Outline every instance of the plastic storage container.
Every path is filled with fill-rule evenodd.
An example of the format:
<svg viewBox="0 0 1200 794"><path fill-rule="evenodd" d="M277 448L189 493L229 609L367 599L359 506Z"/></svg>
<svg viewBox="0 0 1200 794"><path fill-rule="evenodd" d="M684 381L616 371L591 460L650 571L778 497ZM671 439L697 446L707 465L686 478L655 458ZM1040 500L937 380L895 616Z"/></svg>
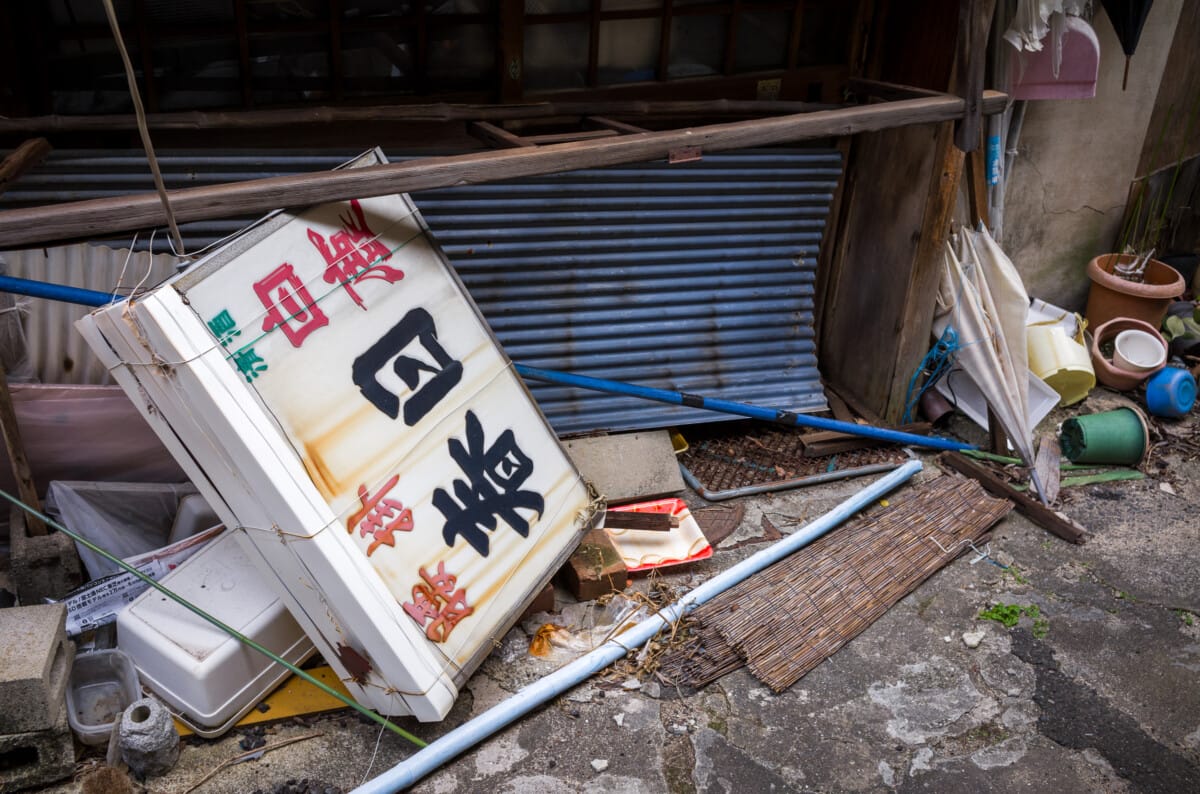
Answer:
<svg viewBox="0 0 1200 794"><path fill-rule="evenodd" d="M124 710L140 696L138 677L131 659L120 650L106 649L76 656L66 691L68 722L82 743L89 745L107 744L114 724L119 720Z"/></svg>
<svg viewBox="0 0 1200 794"><path fill-rule="evenodd" d="M144 684L164 700L180 720L206 739L222 735L289 674L288 670L235 639L153 588L131 603L118 617L118 635L121 648L131 656ZM238 533L227 531L162 579L164 586L295 665L312 655L314 647L238 542Z"/></svg>

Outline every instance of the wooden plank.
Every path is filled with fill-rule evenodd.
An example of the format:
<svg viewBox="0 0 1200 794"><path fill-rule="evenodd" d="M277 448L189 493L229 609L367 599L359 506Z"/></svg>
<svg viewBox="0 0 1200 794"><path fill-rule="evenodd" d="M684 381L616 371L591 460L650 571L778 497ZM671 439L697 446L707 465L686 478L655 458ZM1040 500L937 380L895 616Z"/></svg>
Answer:
<svg viewBox="0 0 1200 794"><path fill-rule="evenodd" d="M904 411L892 415L887 413L907 307L926 206L935 169L940 131L927 127L910 127L857 136L846 184L851 198L842 210L844 217L821 323L818 358L825 379L851 407L870 420L870 413L894 423ZM902 401L907 384L899 392Z"/></svg>
<svg viewBox="0 0 1200 794"><path fill-rule="evenodd" d="M877 447L891 443L877 439L872 439L834 431L813 432L800 435L804 458L821 457L850 451ZM931 424L921 422L899 426L895 429L902 432L926 435L930 432Z"/></svg>
<svg viewBox="0 0 1200 794"><path fill-rule="evenodd" d="M468 127L468 134L494 148L500 149L530 147L536 145L500 127L487 122L469 122Z"/></svg>
<svg viewBox="0 0 1200 794"><path fill-rule="evenodd" d="M45 138L39 137L24 141L0 163L0 193L4 192L10 184L31 168L40 163L52 149L50 144Z"/></svg>
<svg viewBox="0 0 1200 794"><path fill-rule="evenodd" d="M601 116L589 116L584 119L585 126L592 126L604 129L608 129L623 134L638 134L649 131L648 129Z"/></svg>
<svg viewBox="0 0 1200 794"><path fill-rule="evenodd" d="M982 146L978 146L966 156L965 163L968 200L968 208L970 221L972 228L978 228L981 223L986 226L990 223L989 196L986 174L985 152Z"/></svg>
<svg viewBox="0 0 1200 794"><path fill-rule="evenodd" d="M913 373L930 347L930 331L936 307L936 293L940 278L944 248L957 204L964 157L962 152L953 146L952 125L946 124L939 129L935 141L934 161L937 166L931 179L917 244L902 301L903 311L895 331L897 338L895 361L884 418L892 422L898 421L903 414L906 392Z"/></svg>
<svg viewBox="0 0 1200 794"><path fill-rule="evenodd" d="M1086 530L1071 520L1063 517L1024 493L1016 490L1008 483L984 467L955 452L948 452L937 455L937 462L942 466L979 482L987 491L995 496L1008 499L1013 502L1017 510L1039 526L1057 536L1072 543L1081 544L1085 541Z"/></svg>
<svg viewBox="0 0 1200 794"><path fill-rule="evenodd" d="M701 99L672 101L633 100L561 101L518 104L449 104L445 103L352 107L320 107L247 111L194 111L148 114L147 123L150 130L187 130L289 128L299 125L345 123L352 124L406 122L503 121L510 120L598 115L613 117L708 117L731 116L755 117L800 114L812 111L829 111L830 107L807 102L784 100L753 100ZM0 118L0 133L33 134L52 132L72 132L136 130L136 117L131 114L114 115L52 115L18 118ZM1007 100L1006 94L985 91L984 114L1001 112Z"/></svg>
<svg viewBox="0 0 1200 794"><path fill-rule="evenodd" d="M949 95L865 106L588 141L423 159L361 168L262 179L169 191L169 199L178 222L237 216L299 206L574 170L665 158L678 146L696 146L707 152L760 146L956 119L963 111L963 100ZM162 203L156 192L12 210L0 214L0 250L62 240L94 237L165 224Z"/></svg>

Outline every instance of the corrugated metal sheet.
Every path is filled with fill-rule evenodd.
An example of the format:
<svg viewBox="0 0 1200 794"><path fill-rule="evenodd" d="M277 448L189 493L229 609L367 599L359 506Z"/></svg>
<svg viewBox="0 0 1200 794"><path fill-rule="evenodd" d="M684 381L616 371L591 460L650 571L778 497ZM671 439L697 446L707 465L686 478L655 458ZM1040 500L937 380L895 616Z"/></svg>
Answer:
<svg viewBox="0 0 1200 794"><path fill-rule="evenodd" d="M817 369L812 321L816 259L829 204L841 170L837 151L769 151L708 155L700 162L678 165L647 163L418 193L413 198L511 358L529 365L801 411L815 411L826 407ZM541 384L529 384L557 432L654 427L714 420L714 413Z"/></svg>
<svg viewBox="0 0 1200 794"><path fill-rule="evenodd" d="M103 292L131 293L135 287L153 286L176 272L178 260L171 256L121 250L81 243L67 246L4 252L0 254L13 276L70 285ZM20 302L28 301L24 321L30 358L38 378L44 383L65 384L107 384L113 382L108 372L74 328L74 322L90 311L85 307L57 301L21 297Z"/></svg>
<svg viewBox="0 0 1200 794"><path fill-rule="evenodd" d="M508 354L521 363L800 411L824 409L811 328L817 251L842 164L835 150L765 150L709 155L699 162L685 164L645 163L417 193L412 196ZM119 195L152 188L143 155L61 150L0 198L0 207ZM558 433L646 428L713 420L717 414L534 383L529 386ZM179 152L159 153L168 187L195 186L329 168L346 161L354 152ZM184 225L185 243L192 252L238 230L245 221L225 219ZM154 250L166 250L165 235L158 235Z"/></svg>

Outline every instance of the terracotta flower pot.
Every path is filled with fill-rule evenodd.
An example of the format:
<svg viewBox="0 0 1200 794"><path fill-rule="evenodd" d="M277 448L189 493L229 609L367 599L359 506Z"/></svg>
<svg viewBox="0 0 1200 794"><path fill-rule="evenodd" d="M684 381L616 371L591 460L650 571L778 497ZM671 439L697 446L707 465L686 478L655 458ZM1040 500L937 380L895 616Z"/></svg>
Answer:
<svg viewBox="0 0 1200 794"><path fill-rule="evenodd" d="M1127 330L1139 330L1153 335L1161 342L1165 354L1167 344L1155 327L1143 321L1129 318L1116 318L1105 323L1095 329L1090 342L1089 350L1097 379L1106 386L1122 391L1127 391L1135 388L1161 366L1154 370L1132 371L1123 369L1115 364L1101 352L1101 346L1114 340L1118 333Z"/></svg>
<svg viewBox="0 0 1200 794"><path fill-rule="evenodd" d="M1158 329L1171 302L1185 291L1184 278L1171 267L1155 259L1150 259L1146 266L1143 283L1129 281L1113 274L1114 267L1119 263L1133 262L1135 256L1131 254L1106 254L1093 259L1088 263L1087 272L1091 282L1085 315L1090 328L1095 329L1112 319L1122 317L1140 320Z"/></svg>

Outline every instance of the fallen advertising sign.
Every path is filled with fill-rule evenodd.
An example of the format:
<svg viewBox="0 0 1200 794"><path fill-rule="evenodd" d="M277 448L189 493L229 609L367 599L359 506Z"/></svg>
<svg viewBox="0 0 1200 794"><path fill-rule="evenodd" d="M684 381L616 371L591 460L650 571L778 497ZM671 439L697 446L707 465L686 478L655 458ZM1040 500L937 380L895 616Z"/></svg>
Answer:
<svg viewBox="0 0 1200 794"><path fill-rule="evenodd" d="M93 312L78 327L261 570L274 580L286 604L358 701L385 714L443 718L461 686L597 518L595 501L406 195L393 195L274 214L144 297ZM377 152L355 161L355 167L382 161Z"/></svg>

